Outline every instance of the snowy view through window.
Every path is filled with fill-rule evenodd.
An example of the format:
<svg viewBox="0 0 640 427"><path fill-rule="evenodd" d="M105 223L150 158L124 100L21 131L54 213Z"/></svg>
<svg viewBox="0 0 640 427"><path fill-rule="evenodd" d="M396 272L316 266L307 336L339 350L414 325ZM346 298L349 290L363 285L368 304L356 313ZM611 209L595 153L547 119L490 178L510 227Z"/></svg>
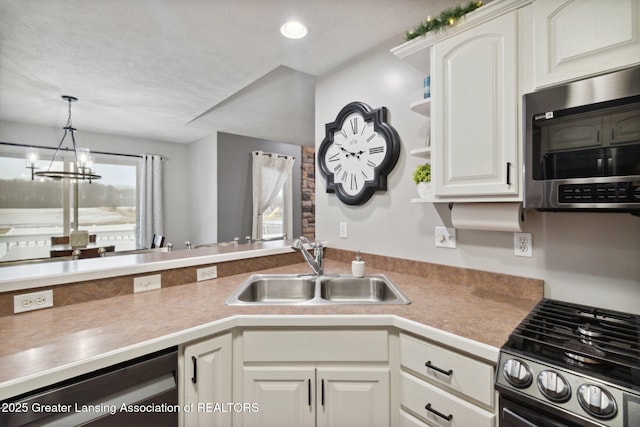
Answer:
<svg viewBox="0 0 640 427"><path fill-rule="evenodd" d="M39 178L31 179L31 170L25 167L25 158L0 157L0 261L14 261L19 259L47 257L51 237L64 235L65 217L68 221L67 229L74 229L73 219L74 185L67 180L55 180ZM137 164L114 164L98 163L95 167L95 172L103 178L94 182L83 181L78 184L78 221L80 230L88 230L90 234L96 234L99 242L115 244L117 250L135 249L136 201L136 186ZM41 171L49 166L49 160L40 160ZM63 162L56 162L51 168L60 170ZM34 249L30 250L20 249L25 247Z"/></svg>

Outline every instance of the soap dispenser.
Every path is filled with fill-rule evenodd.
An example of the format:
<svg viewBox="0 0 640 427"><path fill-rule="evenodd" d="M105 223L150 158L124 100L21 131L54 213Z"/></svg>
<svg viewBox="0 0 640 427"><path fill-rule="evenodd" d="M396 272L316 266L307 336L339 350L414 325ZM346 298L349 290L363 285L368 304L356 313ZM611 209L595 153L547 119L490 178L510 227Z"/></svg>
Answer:
<svg viewBox="0 0 640 427"><path fill-rule="evenodd" d="M362 260L359 250L356 253L355 259L352 263L352 273L353 277L364 277L365 265L365 261Z"/></svg>

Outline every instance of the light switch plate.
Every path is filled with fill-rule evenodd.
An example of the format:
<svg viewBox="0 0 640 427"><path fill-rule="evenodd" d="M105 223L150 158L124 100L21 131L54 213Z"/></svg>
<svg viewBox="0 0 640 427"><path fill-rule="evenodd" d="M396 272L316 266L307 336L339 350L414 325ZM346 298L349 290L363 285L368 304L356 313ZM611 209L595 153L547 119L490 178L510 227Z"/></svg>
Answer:
<svg viewBox="0 0 640 427"><path fill-rule="evenodd" d="M347 223L345 222L340 222L339 225L339 237L341 238L345 238L345 240L348 236L348 230Z"/></svg>
<svg viewBox="0 0 640 427"><path fill-rule="evenodd" d="M457 247L456 238L456 229L454 228L440 227L438 225L435 229L435 247L451 248L453 249Z"/></svg>

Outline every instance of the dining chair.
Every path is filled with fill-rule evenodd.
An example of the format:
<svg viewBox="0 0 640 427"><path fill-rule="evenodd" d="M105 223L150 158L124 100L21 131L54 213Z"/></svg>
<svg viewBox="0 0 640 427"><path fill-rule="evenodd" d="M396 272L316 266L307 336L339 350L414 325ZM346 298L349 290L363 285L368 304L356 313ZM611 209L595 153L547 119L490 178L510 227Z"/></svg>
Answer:
<svg viewBox="0 0 640 427"><path fill-rule="evenodd" d="M80 252L79 259L88 258L93 258L98 257L104 252L115 252L115 245L110 245L108 246L103 246L95 248L81 249Z"/></svg>
<svg viewBox="0 0 640 427"><path fill-rule="evenodd" d="M59 249L55 250L50 250L50 256L51 258L60 257L69 257L72 255L73 249Z"/></svg>
<svg viewBox="0 0 640 427"><path fill-rule="evenodd" d="M155 234L154 233L152 242L150 248L160 248L164 247L166 236Z"/></svg>
<svg viewBox="0 0 640 427"><path fill-rule="evenodd" d="M69 244L69 236L52 236L51 239L51 245L56 245ZM97 235L95 234L90 234L89 237L89 242L94 244L97 240Z"/></svg>
<svg viewBox="0 0 640 427"><path fill-rule="evenodd" d="M58 245L69 244L69 236L52 236L51 239L51 245Z"/></svg>
<svg viewBox="0 0 640 427"><path fill-rule="evenodd" d="M69 257L73 256L73 251L79 251L78 259L92 258L99 257L102 252L115 252L115 245L109 245L109 246L89 248L68 249L52 250L50 252L50 257Z"/></svg>

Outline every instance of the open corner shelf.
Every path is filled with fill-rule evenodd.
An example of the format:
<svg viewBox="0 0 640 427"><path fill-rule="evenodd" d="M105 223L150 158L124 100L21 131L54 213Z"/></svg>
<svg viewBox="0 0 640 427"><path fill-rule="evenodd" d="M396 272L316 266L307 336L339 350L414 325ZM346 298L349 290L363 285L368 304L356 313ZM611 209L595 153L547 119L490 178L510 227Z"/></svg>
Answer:
<svg viewBox="0 0 640 427"><path fill-rule="evenodd" d="M431 157L431 147L421 147L423 148L419 148L411 150L410 153L413 156L424 158L428 158L427 159Z"/></svg>
<svg viewBox="0 0 640 427"><path fill-rule="evenodd" d="M410 106L411 111L415 112L422 115L429 117L430 116L431 106L431 98L426 98L413 102Z"/></svg>

